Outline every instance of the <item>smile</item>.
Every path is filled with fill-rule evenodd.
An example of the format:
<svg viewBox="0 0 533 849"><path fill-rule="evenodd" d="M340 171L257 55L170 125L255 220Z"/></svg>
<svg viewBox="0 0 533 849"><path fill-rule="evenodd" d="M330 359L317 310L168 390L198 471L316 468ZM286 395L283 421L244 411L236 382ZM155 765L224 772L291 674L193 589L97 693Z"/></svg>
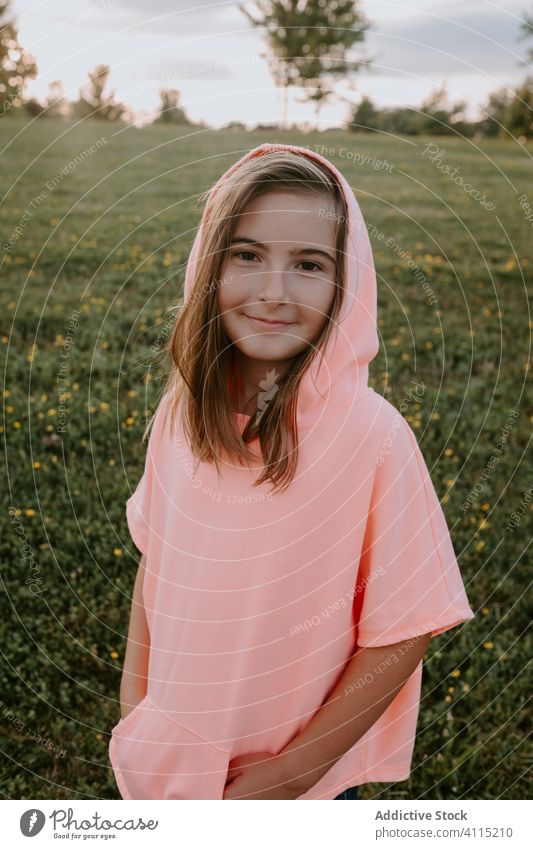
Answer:
<svg viewBox="0 0 533 849"><path fill-rule="evenodd" d="M296 322L267 321L269 320L260 319L244 314L243 315L247 318L254 324L258 327L265 329L280 329L286 327L291 326Z"/></svg>

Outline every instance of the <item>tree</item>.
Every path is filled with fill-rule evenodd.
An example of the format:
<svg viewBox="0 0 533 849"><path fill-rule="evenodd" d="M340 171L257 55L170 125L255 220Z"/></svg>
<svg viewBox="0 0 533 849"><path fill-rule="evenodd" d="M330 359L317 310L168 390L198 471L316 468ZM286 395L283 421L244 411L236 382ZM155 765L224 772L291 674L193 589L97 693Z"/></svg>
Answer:
<svg viewBox="0 0 533 849"><path fill-rule="evenodd" d="M524 13L524 19L521 23L520 27L521 31L519 38L520 39L528 38L533 36L533 12L529 13ZM529 46L527 56L527 62L521 62L521 64L526 64L529 62L533 62L533 48Z"/></svg>
<svg viewBox="0 0 533 849"><path fill-rule="evenodd" d="M70 109L70 105L65 96L62 82L59 80L49 82L47 97L45 103L45 116L49 118L65 118L69 113Z"/></svg>
<svg viewBox="0 0 533 849"><path fill-rule="evenodd" d="M9 11L10 1L4 2L0 0L0 117L6 115L11 109L20 107L23 103L23 93L28 81L37 76L37 65L34 57L24 51L19 42L18 31L12 18L10 18Z"/></svg>
<svg viewBox="0 0 533 849"><path fill-rule="evenodd" d="M265 30L267 42L270 51L266 56L276 84L284 89L284 105L283 124L287 126L287 110L288 90L290 85L298 86L311 92L305 99L315 102L317 123L322 105L334 94L333 84L336 77L347 77L355 72L362 66L370 63L370 59L355 59L350 52L355 44L364 40L364 34L370 23L359 9L359 0L256 0L258 16L254 15L239 4L240 9L254 26Z"/></svg>
<svg viewBox="0 0 533 849"><path fill-rule="evenodd" d="M512 134L520 139L528 139L533 138L533 77L529 76L515 91L508 109L506 127Z"/></svg>
<svg viewBox="0 0 533 849"><path fill-rule="evenodd" d="M417 135L421 133L423 124L416 109L412 107L389 107L382 110L379 114L379 127L385 132L393 134L406 135Z"/></svg>
<svg viewBox="0 0 533 849"><path fill-rule="evenodd" d="M42 117L45 107L37 98L33 97L24 101L23 106L24 111L32 117Z"/></svg>
<svg viewBox="0 0 533 849"><path fill-rule="evenodd" d="M419 124L419 132L434 135L439 135L457 133L468 134L470 127L465 119L465 113L468 103L464 100L448 105L448 97L446 87L442 86L433 92L422 102L417 120Z"/></svg>
<svg viewBox="0 0 533 849"><path fill-rule="evenodd" d="M379 112L375 107L373 103L368 96L364 96L355 109L352 115L349 128L355 131L371 131L379 128Z"/></svg>
<svg viewBox="0 0 533 849"><path fill-rule="evenodd" d="M488 137L495 137L503 134L508 124L509 109L513 96L504 86L489 95L487 104L483 107L486 117L479 121L477 125L477 129L481 136Z"/></svg>
<svg viewBox="0 0 533 849"><path fill-rule="evenodd" d="M510 132L524 139L532 138L533 132L533 78L529 75L515 91L508 108L506 125ZM521 23L519 39L529 38L533 36L533 12L524 13L524 19ZM527 53L527 61L519 63L526 66L533 61L533 48L529 47Z"/></svg>
<svg viewBox="0 0 533 849"><path fill-rule="evenodd" d="M170 89L161 89L159 92L161 102L159 114L153 123L169 123L190 124L183 109L179 106L180 94L178 90L172 88Z"/></svg>
<svg viewBox="0 0 533 849"><path fill-rule="evenodd" d="M126 107L122 104L115 101L115 91L113 90L108 94L104 94L104 90L108 81L111 66L105 64L101 64L88 74L89 82L79 90L79 99L73 105L73 111L75 115L84 118L89 116L100 120L113 121L120 120L126 111Z"/></svg>

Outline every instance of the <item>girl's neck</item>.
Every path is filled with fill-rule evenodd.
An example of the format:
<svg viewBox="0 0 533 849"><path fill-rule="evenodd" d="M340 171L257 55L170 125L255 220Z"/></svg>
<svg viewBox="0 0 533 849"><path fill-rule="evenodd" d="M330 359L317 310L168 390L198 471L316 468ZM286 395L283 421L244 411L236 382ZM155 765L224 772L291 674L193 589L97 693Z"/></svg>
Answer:
<svg viewBox="0 0 533 849"><path fill-rule="evenodd" d="M257 412L258 408L259 393L274 387L288 364L278 362L270 363L259 361L252 363L248 360L245 364L239 359L234 363L232 372L234 380L230 381L230 390L232 394L234 411L251 416Z"/></svg>

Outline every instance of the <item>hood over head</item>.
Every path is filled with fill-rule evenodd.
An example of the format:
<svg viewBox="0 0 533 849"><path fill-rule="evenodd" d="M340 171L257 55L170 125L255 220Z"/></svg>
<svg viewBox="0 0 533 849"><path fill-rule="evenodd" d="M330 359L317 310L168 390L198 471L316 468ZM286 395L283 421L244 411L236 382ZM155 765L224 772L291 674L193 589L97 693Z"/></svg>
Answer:
<svg viewBox="0 0 533 849"><path fill-rule="evenodd" d="M195 265L201 255L203 234L211 198L226 178L252 157L266 155L271 152L285 151L308 157L326 168L336 179L344 194L348 216L344 263L344 297L337 325L322 353L319 351L301 380L298 396L297 418L300 426L310 426L329 407L344 407L373 391L368 385L368 365L378 352L379 344L376 319L377 307L377 285L371 245L364 219L351 187L338 169L321 154L300 146L280 143L264 143L246 153L225 172L212 187L189 257L185 276L184 297L186 302L193 287Z"/></svg>

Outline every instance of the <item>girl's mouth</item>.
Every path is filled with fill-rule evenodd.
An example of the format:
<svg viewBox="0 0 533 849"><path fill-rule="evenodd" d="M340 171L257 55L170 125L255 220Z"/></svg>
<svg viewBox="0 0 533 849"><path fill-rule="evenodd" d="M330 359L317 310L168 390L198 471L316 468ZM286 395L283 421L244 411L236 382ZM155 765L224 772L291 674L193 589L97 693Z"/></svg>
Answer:
<svg viewBox="0 0 533 849"><path fill-rule="evenodd" d="M261 319L243 313L243 315L251 321L254 325L263 329L280 329L294 325L295 322L267 321L269 320Z"/></svg>

